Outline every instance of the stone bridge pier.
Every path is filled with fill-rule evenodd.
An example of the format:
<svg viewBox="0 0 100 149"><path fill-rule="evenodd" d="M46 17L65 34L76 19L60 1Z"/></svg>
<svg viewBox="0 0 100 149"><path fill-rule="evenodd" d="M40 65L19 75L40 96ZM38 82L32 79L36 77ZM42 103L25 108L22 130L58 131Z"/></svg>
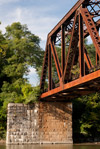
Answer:
<svg viewBox="0 0 100 149"><path fill-rule="evenodd" d="M17 104L12 103L8 104L7 126L7 134L6 143L9 144L24 144L43 143L73 143L72 136L72 103L70 102L39 102L31 105Z"/></svg>

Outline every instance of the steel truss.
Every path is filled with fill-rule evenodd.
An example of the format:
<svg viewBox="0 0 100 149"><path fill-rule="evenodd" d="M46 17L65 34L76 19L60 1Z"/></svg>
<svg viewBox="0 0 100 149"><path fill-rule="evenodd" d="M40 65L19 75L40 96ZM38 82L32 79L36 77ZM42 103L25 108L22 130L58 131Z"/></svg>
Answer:
<svg viewBox="0 0 100 149"><path fill-rule="evenodd" d="M100 0L79 0L73 7L62 19L53 29L48 35L47 40L46 49L45 53L43 66L42 73L41 77L40 86L42 92L41 97L41 99L46 98L50 99L48 98L51 96L51 98L55 98L59 96L62 98L60 99L65 99L65 94L68 100L69 99L74 96L85 95L83 94L91 93L91 90L97 91L100 90L99 82L100 74L100 70L98 70L100 62L100 38L99 34L100 22ZM94 67L92 63L87 50L85 46L84 41L88 36L90 36L93 42L95 49L96 56L95 57L96 63ZM59 80L57 84L54 81L52 75L52 60L54 60L58 78ZM79 74L75 77L72 72L73 68L77 65L79 66ZM60 47L61 49L61 63L60 63L56 49L56 47ZM48 88L45 92L45 83L46 77L48 80ZM47 73L48 71L48 75L47 77ZM67 55L66 53L67 50ZM93 71L96 70L95 72Z"/></svg>

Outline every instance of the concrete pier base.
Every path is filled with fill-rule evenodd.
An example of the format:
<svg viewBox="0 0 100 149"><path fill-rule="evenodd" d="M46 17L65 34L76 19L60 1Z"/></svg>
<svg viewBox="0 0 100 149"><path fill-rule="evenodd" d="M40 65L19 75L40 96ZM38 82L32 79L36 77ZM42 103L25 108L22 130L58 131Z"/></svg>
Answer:
<svg viewBox="0 0 100 149"><path fill-rule="evenodd" d="M69 103L65 102L38 102L40 103L32 104L33 105L16 104L12 103L8 104L8 108L7 127L7 134L6 143L9 144L24 144L43 143L73 143L72 136L72 104L70 101Z"/></svg>

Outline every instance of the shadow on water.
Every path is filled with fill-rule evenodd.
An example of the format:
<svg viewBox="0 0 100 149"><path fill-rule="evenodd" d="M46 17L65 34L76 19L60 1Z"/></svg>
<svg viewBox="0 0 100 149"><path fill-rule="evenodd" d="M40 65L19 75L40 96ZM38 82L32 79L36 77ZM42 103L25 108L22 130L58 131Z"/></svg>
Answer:
<svg viewBox="0 0 100 149"><path fill-rule="evenodd" d="M94 145L96 144L90 145L92 144L88 145L87 144L85 145L75 145L74 144L73 149L100 149L100 145Z"/></svg>

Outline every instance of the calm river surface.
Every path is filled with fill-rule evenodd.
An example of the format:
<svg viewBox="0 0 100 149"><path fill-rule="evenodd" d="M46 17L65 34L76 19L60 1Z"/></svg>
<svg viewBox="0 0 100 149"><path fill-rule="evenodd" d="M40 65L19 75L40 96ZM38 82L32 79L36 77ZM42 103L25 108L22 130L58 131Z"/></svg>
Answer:
<svg viewBox="0 0 100 149"><path fill-rule="evenodd" d="M4 145L0 145L0 149L100 149L100 145L10 145L8 146Z"/></svg>

